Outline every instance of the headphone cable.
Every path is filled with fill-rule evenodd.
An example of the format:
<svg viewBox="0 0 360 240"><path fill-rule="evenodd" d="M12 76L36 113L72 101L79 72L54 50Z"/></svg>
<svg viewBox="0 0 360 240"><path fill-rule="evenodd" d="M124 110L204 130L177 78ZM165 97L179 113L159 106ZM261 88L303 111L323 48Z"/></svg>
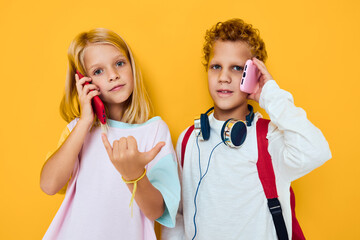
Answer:
<svg viewBox="0 0 360 240"><path fill-rule="evenodd" d="M197 206L196 201L198 193L199 188L201 183L203 179L206 175L208 171L211 159L211 157L215 149L222 143L223 143L222 141L217 144L212 150L210 154L206 170L203 176L201 173L201 169L200 156L200 148L198 142L198 135L196 138L196 142L198 150L199 156L199 163L200 175L200 179L198 183L194 198L194 202L195 210L193 220L195 230L194 235L192 239L193 240L195 239L197 232L196 222L195 220L197 212Z"/></svg>

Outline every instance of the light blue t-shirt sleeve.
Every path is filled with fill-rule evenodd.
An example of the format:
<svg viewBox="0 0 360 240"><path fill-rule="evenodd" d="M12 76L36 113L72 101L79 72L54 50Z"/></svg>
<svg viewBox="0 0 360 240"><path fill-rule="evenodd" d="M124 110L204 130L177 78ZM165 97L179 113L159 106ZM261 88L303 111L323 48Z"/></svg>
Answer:
<svg viewBox="0 0 360 240"><path fill-rule="evenodd" d="M151 168L147 174L148 179L155 188L159 190L163 197L165 204L165 210L162 216L156 220L156 221L165 226L171 228L175 227L175 220L179 204L180 198L180 184L178 176L177 165L177 161L174 159L173 154L169 153L163 157Z"/></svg>

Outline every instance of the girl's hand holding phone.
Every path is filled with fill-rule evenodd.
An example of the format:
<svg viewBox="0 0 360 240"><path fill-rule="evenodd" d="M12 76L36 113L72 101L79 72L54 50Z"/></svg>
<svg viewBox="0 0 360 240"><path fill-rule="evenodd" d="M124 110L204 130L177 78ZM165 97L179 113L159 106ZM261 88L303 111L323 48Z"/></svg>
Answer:
<svg viewBox="0 0 360 240"><path fill-rule="evenodd" d="M93 123L94 119L94 112L92 108L91 101L92 98L98 95L100 95L99 88L95 85L90 83L85 85L86 82L91 82L91 78L85 77L79 78L78 74L75 74L76 86L79 98L80 105L81 109L81 114L80 119L82 119L91 124Z"/></svg>
<svg viewBox="0 0 360 240"><path fill-rule="evenodd" d="M106 135L107 134L102 134L102 140L110 159L115 167L117 169L124 179L128 180L128 181L139 178L143 173L146 165L155 158L165 144L165 142L160 142L153 148L147 152L139 152L136 139L132 136L127 137L123 137L113 142L113 146L110 144Z"/></svg>
<svg viewBox="0 0 360 240"><path fill-rule="evenodd" d="M258 59L256 58L252 58L253 63L255 64L260 72L260 76L258 84L258 86L256 89L256 91L248 96L249 99L254 100L257 102L259 102L260 96L262 89L266 82L273 79L271 75L268 71L264 63Z"/></svg>

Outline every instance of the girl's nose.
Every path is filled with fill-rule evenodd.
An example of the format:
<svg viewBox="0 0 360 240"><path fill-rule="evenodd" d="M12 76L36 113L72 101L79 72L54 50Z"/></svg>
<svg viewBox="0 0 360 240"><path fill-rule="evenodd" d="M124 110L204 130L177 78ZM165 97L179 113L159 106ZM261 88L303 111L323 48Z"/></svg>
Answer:
<svg viewBox="0 0 360 240"><path fill-rule="evenodd" d="M111 69L113 70L110 70L109 75L109 81L112 81L117 80L121 77L120 76L116 70L115 69Z"/></svg>

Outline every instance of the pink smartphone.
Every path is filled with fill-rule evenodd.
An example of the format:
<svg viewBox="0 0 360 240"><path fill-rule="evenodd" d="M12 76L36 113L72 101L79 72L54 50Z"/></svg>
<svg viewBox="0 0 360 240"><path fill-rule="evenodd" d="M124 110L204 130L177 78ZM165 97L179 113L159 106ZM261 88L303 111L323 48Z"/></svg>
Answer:
<svg viewBox="0 0 360 240"><path fill-rule="evenodd" d="M244 92L251 94L255 92L260 76L260 72L257 67L253 62L252 60L247 60L245 64L243 73L240 85L240 89L243 93Z"/></svg>

